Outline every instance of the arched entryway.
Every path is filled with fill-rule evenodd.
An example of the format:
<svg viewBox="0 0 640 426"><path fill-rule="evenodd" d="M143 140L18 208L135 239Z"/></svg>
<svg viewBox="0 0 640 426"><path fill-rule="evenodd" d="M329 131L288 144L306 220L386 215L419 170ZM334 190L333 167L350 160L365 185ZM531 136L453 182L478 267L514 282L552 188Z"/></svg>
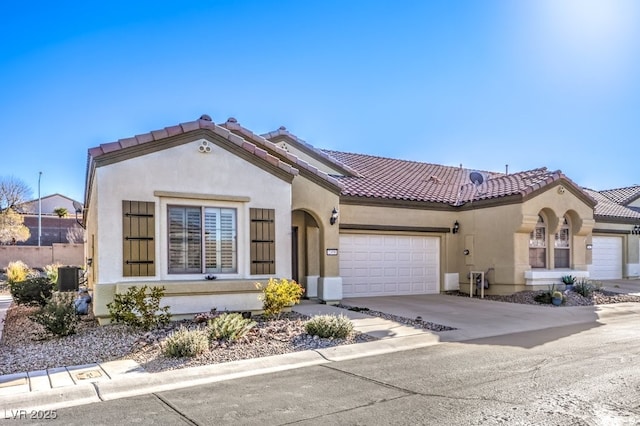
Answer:
<svg viewBox="0 0 640 426"><path fill-rule="evenodd" d="M320 276L320 245L321 234L319 224L312 214L304 210L294 210L292 213L292 278L301 284L305 289L305 297L312 298L318 297L318 280Z"/></svg>

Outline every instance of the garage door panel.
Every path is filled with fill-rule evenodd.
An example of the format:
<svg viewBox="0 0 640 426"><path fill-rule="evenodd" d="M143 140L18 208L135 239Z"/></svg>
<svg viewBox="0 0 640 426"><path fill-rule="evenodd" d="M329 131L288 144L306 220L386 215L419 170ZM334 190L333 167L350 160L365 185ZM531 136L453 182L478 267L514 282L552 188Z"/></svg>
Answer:
<svg viewBox="0 0 640 426"><path fill-rule="evenodd" d="M340 273L343 279L343 293L345 297L386 295L439 293L439 238L435 237L361 234L340 234Z"/></svg>
<svg viewBox="0 0 640 426"><path fill-rule="evenodd" d="M592 264L589 270L591 279L622 279L622 237L616 237L594 236L592 239Z"/></svg>

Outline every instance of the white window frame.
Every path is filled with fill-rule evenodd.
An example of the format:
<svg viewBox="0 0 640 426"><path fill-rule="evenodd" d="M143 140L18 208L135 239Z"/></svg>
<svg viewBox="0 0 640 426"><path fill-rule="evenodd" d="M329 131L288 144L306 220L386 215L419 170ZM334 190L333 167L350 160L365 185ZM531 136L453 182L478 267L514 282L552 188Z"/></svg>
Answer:
<svg viewBox="0 0 640 426"><path fill-rule="evenodd" d="M546 268L548 263L547 238L547 226L542 215L538 214L538 220L534 230L530 233L529 246L529 258L530 266L535 269L542 269ZM542 251L544 254L543 258L544 264L543 266L537 266L531 265L531 257L532 251L539 252L537 251Z"/></svg>
<svg viewBox="0 0 640 426"><path fill-rule="evenodd" d="M571 267L571 238L570 225L567 217L565 216L563 220L563 223L559 231L555 234L554 241L554 268L567 269ZM557 261L557 251L567 251L567 259L568 265L558 266Z"/></svg>
<svg viewBox="0 0 640 426"><path fill-rule="evenodd" d="M237 209L226 207L188 205L178 204L167 204L167 271L168 275L191 274L236 274L238 270L237 222L238 214ZM182 210L191 213L194 219L193 213L198 212L198 222L194 224L197 229L192 229L192 233L199 234L190 238L188 231L189 225L185 220L182 230L187 231L182 234L183 243L187 245L186 249L182 247L184 262L180 265L172 266L172 246L177 238L172 235L171 217L173 212L178 212ZM189 253L197 256L189 258ZM194 247L189 247L190 241ZM209 238L213 233L214 239ZM193 250L197 252L188 253Z"/></svg>

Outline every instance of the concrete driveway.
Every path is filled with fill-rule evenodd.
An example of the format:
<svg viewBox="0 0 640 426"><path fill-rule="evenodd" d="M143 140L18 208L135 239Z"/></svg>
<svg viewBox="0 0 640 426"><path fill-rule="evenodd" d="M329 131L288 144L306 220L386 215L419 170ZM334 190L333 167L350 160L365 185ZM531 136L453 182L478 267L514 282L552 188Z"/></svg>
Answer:
<svg viewBox="0 0 640 426"><path fill-rule="evenodd" d="M458 330L438 332L441 341L462 341L549 328L573 324L591 324L595 326L603 313L628 309L636 310L638 304L625 304L578 307L559 307L521 304L493 301L475 298L437 294L438 295L422 295L352 298L343 299L342 304L360 307L409 318L420 316L425 321L453 327Z"/></svg>
<svg viewBox="0 0 640 426"><path fill-rule="evenodd" d="M630 280L626 280L623 279L619 280L605 280L601 281L604 289L610 291L620 293L631 294L636 295L640 295L640 279Z"/></svg>

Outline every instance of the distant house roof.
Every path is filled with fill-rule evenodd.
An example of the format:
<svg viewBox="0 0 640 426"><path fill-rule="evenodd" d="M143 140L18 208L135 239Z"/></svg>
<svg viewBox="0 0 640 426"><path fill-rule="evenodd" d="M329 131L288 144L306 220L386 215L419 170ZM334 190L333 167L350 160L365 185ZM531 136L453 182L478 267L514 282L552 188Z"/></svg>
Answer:
<svg viewBox="0 0 640 426"><path fill-rule="evenodd" d="M597 201L597 203L594 209L594 217L602 219L631 219L640 220L640 212L632 209L620 204L603 194L604 191L599 192L591 189L584 189L588 194Z"/></svg>
<svg viewBox="0 0 640 426"><path fill-rule="evenodd" d="M579 194L590 204L596 203L574 183L559 171L552 172L542 168L509 174L481 171L483 183L476 185L469 179L473 170L449 166L335 151L325 150L325 153L358 172L359 177L337 177L344 185L343 195L347 196L445 203L454 206L459 206L477 200L495 199L510 196L526 197L539 189L561 180L565 183L574 187Z"/></svg>
<svg viewBox="0 0 640 426"><path fill-rule="evenodd" d="M82 211L82 204L76 200L61 194L57 193L40 197L40 199L33 199L21 204L19 207L19 212L26 214L38 212L39 204L41 204L42 214L55 214L54 210L58 208L66 208L69 214L73 214L77 210Z"/></svg>
<svg viewBox="0 0 640 426"><path fill-rule="evenodd" d="M600 195L601 194L611 200L618 204L627 205L636 200L640 198L640 185L636 185L628 187L600 191Z"/></svg>

